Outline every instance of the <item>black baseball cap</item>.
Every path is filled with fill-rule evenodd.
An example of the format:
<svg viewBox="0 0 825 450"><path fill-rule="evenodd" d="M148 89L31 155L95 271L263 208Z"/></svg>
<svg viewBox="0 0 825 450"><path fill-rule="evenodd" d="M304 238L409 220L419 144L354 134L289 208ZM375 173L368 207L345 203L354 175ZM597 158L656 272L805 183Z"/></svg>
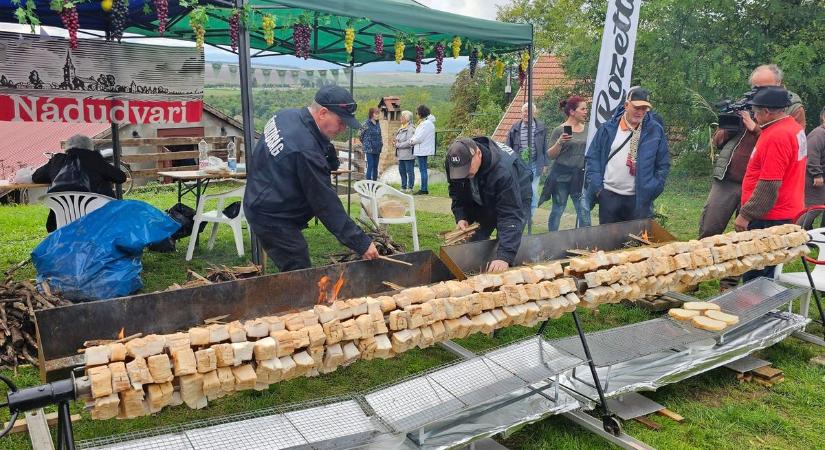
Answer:
<svg viewBox="0 0 825 450"><path fill-rule="evenodd" d="M318 90L314 97L315 102L331 111L337 115L351 128L358 129L361 125L353 115L357 109L357 104L348 90L336 85L327 85Z"/></svg>
<svg viewBox="0 0 825 450"><path fill-rule="evenodd" d="M786 89L780 86L766 86L758 89L753 98L748 103L748 105L771 108L784 108L790 105L791 103L790 95Z"/></svg>
<svg viewBox="0 0 825 450"><path fill-rule="evenodd" d="M470 150L478 146L470 139L465 138L454 141L450 146L447 153L447 163L449 170L449 175L450 179L455 180L465 179L469 177L469 173L473 154Z"/></svg>
<svg viewBox="0 0 825 450"><path fill-rule="evenodd" d="M634 86L629 89L627 95L626 101L630 102L634 107L638 107L645 106L652 108L652 104L650 102L650 92L647 90L638 86Z"/></svg>

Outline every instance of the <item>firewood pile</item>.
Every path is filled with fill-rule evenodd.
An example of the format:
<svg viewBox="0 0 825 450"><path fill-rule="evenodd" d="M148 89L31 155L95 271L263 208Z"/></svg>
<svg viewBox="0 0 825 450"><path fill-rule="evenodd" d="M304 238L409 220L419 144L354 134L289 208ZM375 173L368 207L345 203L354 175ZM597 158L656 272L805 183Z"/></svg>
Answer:
<svg viewBox="0 0 825 450"><path fill-rule="evenodd" d="M355 219L372 240L376 247L380 255L387 256L406 252L403 245L394 241L385 228L380 227L371 220L366 221L359 219ZM331 262L335 264L360 260L362 256L351 251L329 255Z"/></svg>
<svg viewBox="0 0 825 450"><path fill-rule="evenodd" d="M71 304L72 303L50 292L44 283L45 292L39 292L31 281L15 281L7 278L0 288L0 369L9 368L17 370L18 365L27 364L38 366L38 350L34 320L34 312L38 310L47 309Z"/></svg>
<svg viewBox="0 0 825 450"><path fill-rule="evenodd" d="M565 269L560 262L514 268L499 274L479 274L462 281L452 280L431 285L406 288L391 296L387 295L339 300L303 311L228 323L215 322L168 335L151 335L122 342L105 343L85 349L87 372L90 378L92 399L88 402L94 419L131 418L153 413L165 407L183 404L196 409L206 407L209 401L243 390L266 390L270 384L299 377L329 373L358 360L385 359L415 348L425 348L442 341L514 325L530 326L575 310L580 305L591 308L601 303L630 299L665 291L680 283L689 283L787 261L806 252L807 234L798 227L787 225L766 230L729 234L701 240L613 253L599 252L571 260ZM587 287L582 297L576 277L585 279Z"/></svg>
<svg viewBox="0 0 825 450"><path fill-rule="evenodd" d="M204 277L191 269L187 271L188 281L181 285L176 283L171 285L167 290L173 290L201 286L209 284L253 277L261 274L261 268L253 264L241 266L228 267L224 265L212 266L208 269Z"/></svg>
<svg viewBox="0 0 825 450"><path fill-rule="evenodd" d="M465 230L457 229L441 232L438 234L444 245L453 245L467 242L475 233L480 226L478 223L474 223L463 229Z"/></svg>

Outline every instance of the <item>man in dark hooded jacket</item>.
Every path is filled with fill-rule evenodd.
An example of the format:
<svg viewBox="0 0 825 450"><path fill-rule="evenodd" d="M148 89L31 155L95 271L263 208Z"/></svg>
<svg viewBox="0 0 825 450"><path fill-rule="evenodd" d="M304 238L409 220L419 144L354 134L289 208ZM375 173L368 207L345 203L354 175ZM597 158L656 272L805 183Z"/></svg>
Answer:
<svg viewBox="0 0 825 450"><path fill-rule="evenodd" d="M653 201L663 192L670 167L670 158L667 139L660 119L651 110L650 95L648 91L639 87L633 87L628 90L625 105L619 107L611 120L603 124L596 133L586 152L585 171L585 197L591 202L598 201L600 224L604 224L653 217Z"/></svg>
<svg viewBox="0 0 825 450"><path fill-rule="evenodd" d="M499 145L486 137L477 137L470 139L457 139L449 148L446 160L446 168L449 184L449 192L452 202L451 208L459 229L464 229L474 222L478 222L480 226L471 240L483 240L489 238L493 230L497 230L498 242L497 256L488 267L488 272L500 272L512 265L520 245L523 230L529 217L532 192L531 184L532 174L523 161L508 147Z"/></svg>

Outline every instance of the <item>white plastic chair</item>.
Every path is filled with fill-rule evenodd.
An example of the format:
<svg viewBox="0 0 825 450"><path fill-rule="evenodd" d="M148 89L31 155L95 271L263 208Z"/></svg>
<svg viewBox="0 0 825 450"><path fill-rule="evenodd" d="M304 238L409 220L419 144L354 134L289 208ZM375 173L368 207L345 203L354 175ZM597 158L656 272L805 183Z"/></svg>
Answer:
<svg viewBox="0 0 825 450"><path fill-rule="evenodd" d="M220 194L208 195L201 196L197 207L196 214L193 219L194 224L188 247L186 258L186 262L192 259L194 250L198 237L200 225L204 222L212 223L212 231L207 245L207 249L212 250L216 238L218 225L223 224L229 225L232 229L238 256L244 256L244 244L242 230L242 223L245 219L242 205L237 216L233 218L229 218L223 214L225 200L231 198L238 198L242 201L244 194L245 186ZM205 212L203 211L205 203L211 200L217 200L217 204L216 209Z"/></svg>
<svg viewBox="0 0 825 450"><path fill-rule="evenodd" d="M802 287L810 288L810 284L805 271L795 272L783 273L783 264L778 264L773 277L780 282ZM807 231L811 239L808 245L815 245L819 250L819 254L818 259L825 259L825 228L818 228ZM809 267L813 266L811 271L811 275L817 291L825 291L825 265L814 264L808 263ZM807 317L809 312L811 292L800 301L800 315Z"/></svg>
<svg viewBox="0 0 825 450"><path fill-rule="evenodd" d="M66 192L49 193L41 197L41 201L54 212L56 220L56 226L59 228L78 219L95 210L115 199L104 195L88 192L84 192L66 191Z"/></svg>
<svg viewBox="0 0 825 450"><path fill-rule="evenodd" d="M404 193L384 183L370 180L359 180L353 185L356 192L359 194L361 206L361 218L365 219L369 218L379 225L386 224L397 224L412 223L413 250L419 251L419 243L417 231L417 221L415 213L414 197ZM379 213L379 201L385 196L390 196L402 201L406 207L406 211L404 217L392 218L381 217Z"/></svg>

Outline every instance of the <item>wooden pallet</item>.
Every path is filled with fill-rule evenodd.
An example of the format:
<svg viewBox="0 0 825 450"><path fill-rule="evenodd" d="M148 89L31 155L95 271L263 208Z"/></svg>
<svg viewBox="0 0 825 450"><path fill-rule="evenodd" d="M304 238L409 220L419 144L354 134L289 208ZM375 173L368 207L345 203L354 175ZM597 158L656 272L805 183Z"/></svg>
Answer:
<svg viewBox="0 0 825 450"><path fill-rule="evenodd" d="M743 373L738 373L735 378L741 382L749 382L758 384L765 387L771 387L774 385L785 381L784 372L780 369L770 366L765 366Z"/></svg>
<svg viewBox="0 0 825 450"><path fill-rule="evenodd" d="M685 418L674 411L664 408L655 412L657 415L665 417L675 422L680 424L684 422ZM649 418L651 415L635 417L634 420L640 423L649 429L656 431L659 431L663 426L653 421Z"/></svg>

